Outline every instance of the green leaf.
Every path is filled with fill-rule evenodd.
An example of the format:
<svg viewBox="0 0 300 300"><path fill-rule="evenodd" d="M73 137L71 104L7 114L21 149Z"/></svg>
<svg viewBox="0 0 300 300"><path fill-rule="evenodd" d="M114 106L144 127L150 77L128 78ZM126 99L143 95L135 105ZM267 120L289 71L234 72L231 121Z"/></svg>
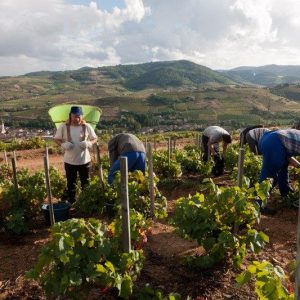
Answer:
<svg viewBox="0 0 300 300"><path fill-rule="evenodd" d="M247 283L251 280L251 276L252 276L250 272L248 271L246 271L240 274L236 277L236 280L239 286L241 286Z"/></svg>
<svg viewBox="0 0 300 300"><path fill-rule="evenodd" d="M257 269L254 265L250 265L248 268L248 271L253 274L255 274Z"/></svg>
<svg viewBox="0 0 300 300"><path fill-rule="evenodd" d="M71 272L69 278L71 284L73 285L80 286L82 283L82 279L81 275L75 272Z"/></svg>
<svg viewBox="0 0 300 300"><path fill-rule="evenodd" d="M115 272L115 269L113 265L110 261L107 261L105 264L105 265L111 272Z"/></svg>
<svg viewBox="0 0 300 300"><path fill-rule="evenodd" d="M64 263L65 264L67 264L69 261L69 257L65 254L61 254L59 257L60 261Z"/></svg>
<svg viewBox="0 0 300 300"><path fill-rule="evenodd" d="M128 298L132 293L133 287L133 283L131 278L128 274L123 280L121 285L120 296L124 298Z"/></svg>
<svg viewBox="0 0 300 300"><path fill-rule="evenodd" d="M259 234L259 235L261 238L265 243L269 243L269 236L264 233L265 232L260 231Z"/></svg>
<svg viewBox="0 0 300 300"><path fill-rule="evenodd" d="M103 265L99 264L97 264L96 267L96 271L100 273L106 273L107 271L104 267Z"/></svg>

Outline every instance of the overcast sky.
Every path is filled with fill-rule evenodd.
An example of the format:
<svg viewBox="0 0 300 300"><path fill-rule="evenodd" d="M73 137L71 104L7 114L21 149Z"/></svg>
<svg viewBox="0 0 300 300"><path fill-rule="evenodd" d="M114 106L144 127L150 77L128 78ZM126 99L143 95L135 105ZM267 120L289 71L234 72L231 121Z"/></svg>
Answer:
<svg viewBox="0 0 300 300"><path fill-rule="evenodd" d="M40 70L64 70L75 69L85 66L96 67L110 65L184 59L215 69L227 69L239 66L256 66L270 64L285 64L300 65L300 0L93 0L0 0L0 75L17 75Z"/></svg>

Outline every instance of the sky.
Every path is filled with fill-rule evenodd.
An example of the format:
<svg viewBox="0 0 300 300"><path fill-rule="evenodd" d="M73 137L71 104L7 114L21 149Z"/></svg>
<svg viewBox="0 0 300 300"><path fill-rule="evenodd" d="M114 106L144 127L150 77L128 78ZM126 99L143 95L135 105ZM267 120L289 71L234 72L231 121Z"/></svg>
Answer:
<svg viewBox="0 0 300 300"><path fill-rule="evenodd" d="M44 70L74 70L85 66L96 67L121 64L129 64L186 59L213 69L229 69L240 66L258 66L270 64L289 65L300 65L300 0L294 0L95 0L0 0L0 76L20 75L30 72Z"/></svg>

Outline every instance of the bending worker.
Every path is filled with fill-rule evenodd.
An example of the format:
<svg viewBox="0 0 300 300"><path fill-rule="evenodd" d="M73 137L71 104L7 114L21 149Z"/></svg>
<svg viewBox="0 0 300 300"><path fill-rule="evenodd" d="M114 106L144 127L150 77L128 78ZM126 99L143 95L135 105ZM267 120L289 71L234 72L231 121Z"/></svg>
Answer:
<svg viewBox="0 0 300 300"><path fill-rule="evenodd" d="M300 131L296 129L289 129L285 130L278 130L274 131L266 132L261 139L259 145L260 150L263 156L263 164L260 177L259 182L261 182L267 178L274 178L273 187L278 183L281 196L283 197L287 196L288 193L293 190L289 182L288 168L289 164L296 167L300 167L300 163L292 156L300 155Z"/></svg>
<svg viewBox="0 0 300 300"><path fill-rule="evenodd" d="M122 133L115 136L110 140L108 144L108 148L111 165L110 171L108 177L108 183L112 184L115 177L115 173L120 169L120 165L119 156L126 156L128 160L128 171L132 171L139 170L145 173L146 163L146 157L144 144L138 139L135 135L127 133Z"/></svg>
<svg viewBox="0 0 300 300"><path fill-rule="evenodd" d="M216 164L213 170L213 175L219 175L223 174L224 168L224 158L226 154L227 145L232 142L232 138L230 134L224 129L218 126L208 126L204 131L202 137L202 145L204 153L203 157L203 161L207 162L210 156L212 156ZM219 149L219 143L223 141L223 157L220 156ZM217 167L220 163L220 168Z"/></svg>
<svg viewBox="0 0 300 300"><path fill-rule="evenodd" d="M261 155L261 153L258 146L260 140L265 133L270 131L270 129L264 128L263 129L262 125L258 125L256 126L248 127L241 132L240 139L240 145L242 146L247 143L248 144L250 149L253 153Z"/></svg>

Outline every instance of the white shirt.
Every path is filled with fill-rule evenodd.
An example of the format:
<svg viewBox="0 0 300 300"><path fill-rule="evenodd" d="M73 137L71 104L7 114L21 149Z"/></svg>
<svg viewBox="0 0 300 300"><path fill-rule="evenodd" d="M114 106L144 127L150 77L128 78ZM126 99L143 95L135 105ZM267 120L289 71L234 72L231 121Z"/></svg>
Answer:
<svg viewBox="0 0 300 300"><path fill-rule="evenodd" d="M248 132L251 138L257 142L259 142L262 137L264 134L265 133L270 131L269 129L265 128L257 128L253 129Z"/></svg>
<svg viewBox="0 0 300 300"><path fill-rule="evenodd" d="M74 126L70 125L70 134L72 142L75 146L69 150L65 150L64 157L64 162L74 165L82 165L87 163L91 161L91 157L90 154L89 149L82 149L79 145L83 138L84 134L83 127L81 126ZM66 124L62 124L57 130L56 135L55 133L54 139L58 139L64 142L68 141L67 128ZM90 124L85 124L85 140L92 140L98 138Z"/></svg>
<svg viewBox="0 0 300 300"><path fill-rule="evenodd" d="M209 138L209 142L212 144L218 143L222 141L224 133L226 135L230 135L226 130L221 127L217 126L209 126L204 130L203 135Z"/></svg>

